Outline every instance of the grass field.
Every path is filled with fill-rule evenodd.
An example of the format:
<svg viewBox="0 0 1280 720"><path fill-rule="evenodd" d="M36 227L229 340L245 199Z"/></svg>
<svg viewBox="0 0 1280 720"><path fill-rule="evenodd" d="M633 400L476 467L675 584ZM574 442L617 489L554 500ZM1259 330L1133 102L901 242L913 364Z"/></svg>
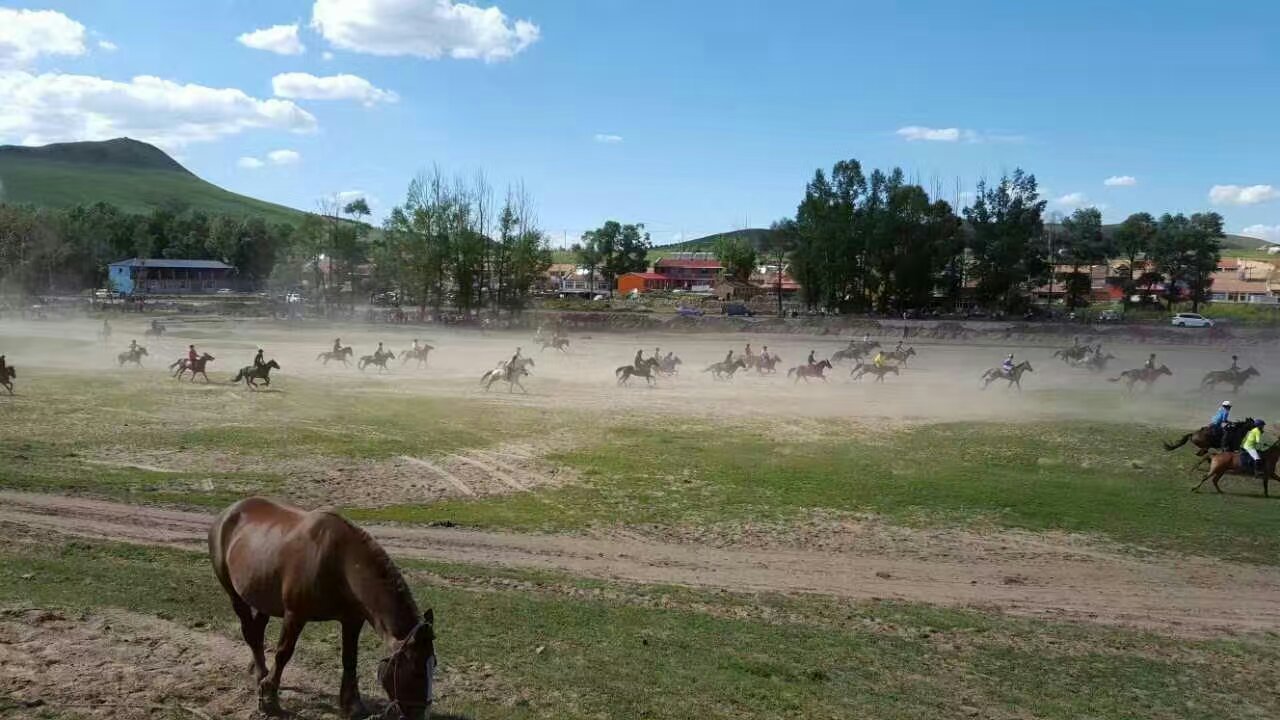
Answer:
<svg viewBox="0 0 1280 720"><path fill-rule="evenodd" d="M0 663L15 670L0 682L0 717L130 717L111 704L125 683L144 717L255 717L237 627L199 547L205 522L118 533L110 523L147 525L149 516L110 518L117 507L157 506L211 512L246 494L269 493L309 505L334 504L387 539L416 596L440 617L441 693L436 713L454 718L846 718L1271 718L1280 713L1273 687L1280 678L1280 514L1253 480L1228 480L1228 495L1190 494L1189 453L1161 449L1207 401L1173 385L1136 400L1097 378L1037 363L1037 378L1024 397L957 388L991 350L925 348L908 384L805 386L769 378L717 384L697 372L657 390L615 388L610 369L639 342L675 344L692 359L712 355L734 338L603 338L575 345L576 356L539 356L531 396L476 391L477 365L516 338L430 337L442 354L428 370L374 375L313 362L331 330L290 334L248 325L199 331L226 371L257 344L268 344L285 369L270 391L176 382L159 370L95 370L110 354L78 343L77 332L0 328L0 340L26 355L17 397L0 397L0 491L101 498L120 503L66 514L0 503ZM307 718L332 718L338 671L335 628L316 624L305 632L297 665L286 674L285 706ZM1218 356L1162 349L1184 386ZM362 675L367 699L380 698L370 670L382 650L366 636ZM1280 400L1272 386L1262 384L1242 402L1263 407ZM341 334L362 346L381 339L352 328ZM801 349L770 338L788 356Z"/></svg>

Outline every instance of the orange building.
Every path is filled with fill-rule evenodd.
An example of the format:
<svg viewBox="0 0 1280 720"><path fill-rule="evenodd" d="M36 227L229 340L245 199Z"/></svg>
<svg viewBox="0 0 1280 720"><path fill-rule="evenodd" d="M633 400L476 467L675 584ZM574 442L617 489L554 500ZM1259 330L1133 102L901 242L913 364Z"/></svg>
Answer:
<svg viewBox="0 0 1280 720"><path fill-rule="evenodd" d="M625 295L633 291L642 293L654 290L665 290L671 286L671 279L664 275L651 272L634 272L624 274L618 278L618 292Z"/></svg>

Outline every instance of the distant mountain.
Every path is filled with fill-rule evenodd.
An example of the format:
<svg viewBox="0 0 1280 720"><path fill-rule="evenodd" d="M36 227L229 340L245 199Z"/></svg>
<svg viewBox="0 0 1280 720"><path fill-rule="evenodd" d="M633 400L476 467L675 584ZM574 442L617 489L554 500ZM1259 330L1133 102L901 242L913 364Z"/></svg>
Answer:
<svg viewBox="0 0 1280 720"><path fill-rule="evenodd" d="M269 221L296 223L305 215L302 211L230 192L199 178L157 147L130 138L119 138L110 141L62 143L38 147L0 146L0 202L58 207L107 202L130 212L146 213L156 208L191 208L214 214L263 217Z"/></svg>
<svg viewBox="0 0 1280 720"><path fill-rule="evenodd" d="M668 252L712 251L717 241L722 238L742 237L750 241L757 250L765 249L774 231L767 228L753 228L718 233L678 243L659 246L655 249ZM1252 251L1271 244L1264 240L1240 235L1228 234L1223 237L1221 243L1223 250L1247 250ZM1117 224L1104 226L1104 232L1110 233L1120 226Z"/></svg>

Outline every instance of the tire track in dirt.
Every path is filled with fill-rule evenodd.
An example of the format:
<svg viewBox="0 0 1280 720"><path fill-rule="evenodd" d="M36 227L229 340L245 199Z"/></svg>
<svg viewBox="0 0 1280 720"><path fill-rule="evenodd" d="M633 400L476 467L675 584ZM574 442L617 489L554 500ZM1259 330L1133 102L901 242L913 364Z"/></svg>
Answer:
<svg viewBox="0 0 1280 720"><path fill-rule="evenodd" d="M654 541L632 535L619 537L530 535L429 527L374 526L366 528L395 556L466 563L555 570L592 578L745 591L822 594L855 600L895 600L1000 611L1023 616L1140 627L1183 636L1213 636L1235 632L1280 632L1280 568L1253 566L1193 557L1132 558L1121 554L1054 546L1039 539L1004 553L980 552L953 555L942 561L875 553L726 548ZM0 521L69 535L202 551L211 515L70 497L0 492Z"/></svg>

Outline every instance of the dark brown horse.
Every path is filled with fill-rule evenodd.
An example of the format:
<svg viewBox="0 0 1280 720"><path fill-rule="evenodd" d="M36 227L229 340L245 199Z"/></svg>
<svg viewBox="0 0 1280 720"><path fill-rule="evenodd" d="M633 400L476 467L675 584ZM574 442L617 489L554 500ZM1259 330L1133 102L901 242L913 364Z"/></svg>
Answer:
<svg viewBox="0 0 1280 720"><path fill-rule="evenodd" d="M353 350L351 346L343 346L340 350L334 351L325 351L318 354L317 360L323 360L323 364L327 366L328 362L333 361L340 361L346 366L350 364L349 360L353 354Z"/></svg>
<svg viewBox="0 0 1280 720"><path fill-rule="evenodd" d="M1213 371L1206 374L1202 380L1201 385L1201 390L1215 390L1218 384L1226 384L1231 386L1233 394L1238 392L1239 388L1245 384L1250 378L1260 376L1259 370L1251 366L1246 369L1231 369L1220 371Z"/></svg>
<svg viewBox="0 0 1280 720"><path fill-rule="evenodd" d="M1216 491L1222 493L1218 482L1224 475L1231 474L1253 476L1253 472L1245 469L1242 461L1243 451L1236 452L1223 452L1210 456L1210 465L1208 473L1200 481L1197 485L1191 488L1192 492L1198 491L1205 481L1212 481ZM1280 460L1280 441L1259 454L1263 469L1261 477L1263 483L1264 497L1269 497L1269 480L1275 475L1277 460Z"/></svg>
<svg viewBox="0 0 1280 720"><path fill-rule="evenodd" d="M801 365L788 369L788 377L795 377L795 383L798 383L803 378L807 383L812 376L826 382L825 370L833 368L829 360L825 359L811 365Z"/></svg>
<svg viewBox="0 0 1280 720"><path fill-rule="evenodd" d="M14 379L16 379L16 371L14 367L10 365L6 365L2 376L0 376L0 385L4 386L8 391L10 395L14 395Z"/></svg>
<svg viewBox="0 0 1280 720"><path fill-rule="evenodd" d="M258 386L255 380L261 380L268 386L270 386L270 371L273 369L280 369L279 364L273 359L262 365L254 366L247 366L241 369L231 382L235 383L243 380L248 387L256 390Z"/></svg>
<svg viewBox="0 0 1280 720"><path fill-rule="evenodd" d="M258 683L259 709L271 713L280 713L278 696L282 672L291 658L304 625L313 621L338 621L342 628L342 677L339 696L340 708L350 718L367 714L359 694L357 675L358 640L366 620L383 639L389 654L379 664L378 677L391 702L384 716L404 720L422 720L430 709L435 658L432 610L422 616L398 568L373 538L335 512L326 510L307 511L255 496L238 502L223 512L210 528L208 539L210 555L216 577L229 596L251 654ZM265 628L273 616L284 619L272 666L268 672L264 649Z"/></svg>
<svg viewBox="0 0 1280 720"><path fill-rule="evenodd" d="M1108 381L1113 383L1122 381L1126 382L1126 389L1131 393L1136 383L1141 382L1145 383L1146 388L1149 392L1161 375L1172 375L1171 371L1166 365L1162 365L1158 368L1140 368L1123 371L1117 378L1109 378Z"/></svg>

